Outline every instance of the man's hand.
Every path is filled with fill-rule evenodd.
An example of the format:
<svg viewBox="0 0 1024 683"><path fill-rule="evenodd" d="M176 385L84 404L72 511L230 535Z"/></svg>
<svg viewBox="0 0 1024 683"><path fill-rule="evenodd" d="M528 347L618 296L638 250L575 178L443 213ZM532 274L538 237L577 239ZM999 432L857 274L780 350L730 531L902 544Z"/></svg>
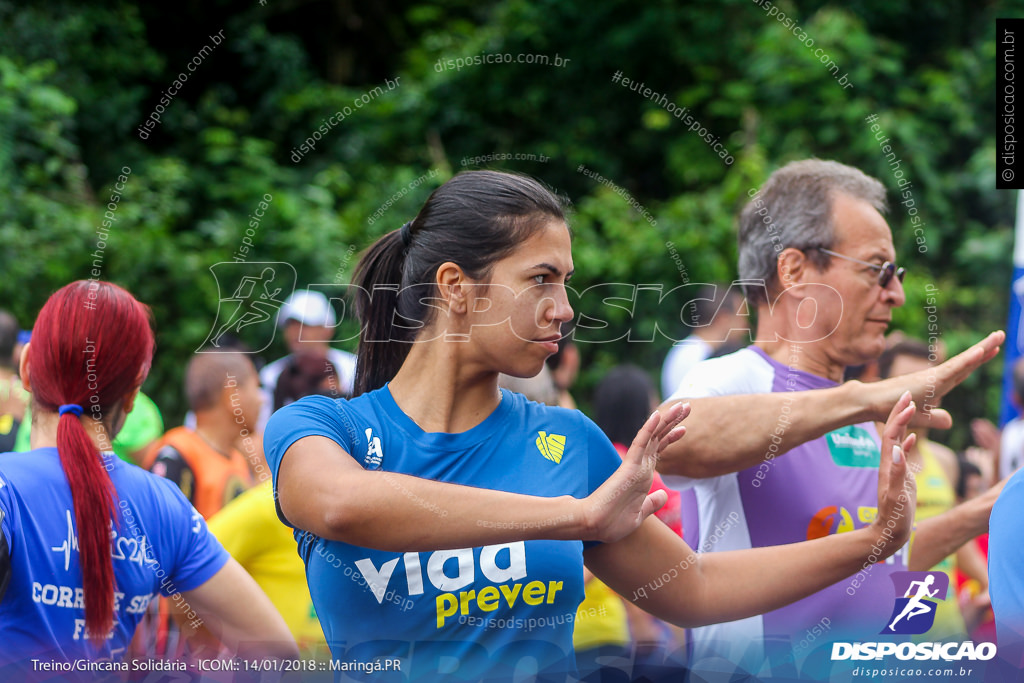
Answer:
<svg viewBox="0 0 1024 683"><path fill-rule="evenodd" d="M920 408L911 423L910 427L926 427L945 430L952 426L952 418L948 412L935 406L939 400L965 379L976 369L997 355L1005 338L1005 332L996 331L968 349L939 365L929 369L869 384L863 385L863 390L870 393L869 405L872 419L879 422L886 419L890 408L904 391L910 391L915 402Z"/></svg>

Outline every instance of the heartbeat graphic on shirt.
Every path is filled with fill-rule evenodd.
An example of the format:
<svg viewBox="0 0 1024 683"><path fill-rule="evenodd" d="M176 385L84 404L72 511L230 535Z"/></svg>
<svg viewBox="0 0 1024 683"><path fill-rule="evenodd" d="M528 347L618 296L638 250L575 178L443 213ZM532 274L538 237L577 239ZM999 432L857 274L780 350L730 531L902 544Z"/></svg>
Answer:
<svg viewBox="0 0 1024 683"><path fill-rule="evenodd" d="M74 530L71 511L66 509L67 529L67 536L62 545L53 547L50 549L55 552L63 552L65 555L65 570L69 570L71 551L79 551L79 542Z"/></svg>

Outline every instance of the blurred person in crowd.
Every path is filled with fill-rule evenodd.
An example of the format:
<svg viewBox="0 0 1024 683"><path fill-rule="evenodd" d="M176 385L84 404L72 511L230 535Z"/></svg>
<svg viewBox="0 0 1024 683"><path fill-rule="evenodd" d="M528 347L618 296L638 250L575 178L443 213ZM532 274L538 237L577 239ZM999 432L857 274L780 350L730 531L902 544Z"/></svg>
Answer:
<svg viewBox="0 0 1024 683"><path fill-rule="evenodd" d="M558 350L546 359L545 365L550 372L553 382L558 393L558 405L563 408L576 409L576 403L570 392L577 379L579 373L581 360L579 350L574 338L575 325L573 321L568 321L559 327L562 335L558 342Z"/></svg>
<svg viewBox="0 0 1024 683"><path fill-rule="evenodd" d="M503 373L499 375L499 386L514 392L522 394L532 401L552 406L558 406L560 401L559 391L554 382L550 369L546 365L541 367L537 375L530 377L517 377Z"/></svg>
<svg viewBox="0 0 1024 683"><path fill-rule="evenodd" d="M113 443L114 452L124 461L136 464L141 464L153 443L164 434L164 424L161 412L156 404L151 398L140 391L132 410L126 418L124 427Z"/></svg>
<svg viewBox="0 0 1024 683"><path fill-rule="evenodd" d="M244 656L296 656L297 650L284 622L256 584L211 535L201 517L175 487L119 460L110 445L125 419L150 368L154 344L148 309L124 290L107 282L77 281L54 292L40 311L33 337L21 359L20 373L25 389L31 391L35 423L30 452L0 454L0 673L5 680L39 680L52 676L35 668L32 661L120 660L148 603L157 595L172 596L183 605L189 618L206 624L232 652ZM93 680L95 672L78 676Z"/></svg>
<svg viewBox="0 0 1024 683"><path fill-rule="evenodd" d="M317 612L334 657L400 658L402 678L508 680L515 671L561 682L576 672L571 623L583 596L583 563L607 585L655 616L681 626L738 619L797 600L854 573L870 558L883 559L906 543L912 520L897 511L900 497L913 501L913 490L905 490L905 452L914 441L904 433L916 410L907 391L894 400L884 434L885 457L878 472L875 520L867 527L827 538L736 553L694 553L680 537L651 515L668 500L663 491L650 492L655 462L683 433L684 404L651 414L622 458L601 430L578 411L542 406L497 386L499 373L532 377L557 348L561 324L573 318L565 286L573 271L571 240L561 199L530 177L490 171L464 171L434 191L413 220L378 239L360 259L354 279L361 333L354 399L307 397L278 410L267 425L266 441L280 518L295 530Z"/></svg>
<svg viewBox="0 0 1024 683"><path fill-rule="evenodd" d="M248 355L258 373L265 365L265 361L261 356L254 354L250 347L239 337L231 333L227 333L220 338L219 345L214 349L218 352L227 352L231 351ZM273 410L273 394L261 386L262 403L256 431L257 435L261 435L268 419ZM188 409L183 420L183 425L193 430L196 428L196 420L195 411Z"/></svg>
<svg viewBox="0 0 1024 683"><path fill-rule="evenodd" d="M614 679L617 671L632 671L633 675L651 677L654 666L664 661L668 653L683 643L683 631L658 620L616 594L584 567L584 599L579 608L573 638L578 667L585 680L602 680L602 676ZM624 454L630 441L659 402L654 385L644 371L635 366L627 365L613 368L595 390L594 398L595 422L612 442L618 452ZM531 400L555 406L560 404L559 392L546 365L533 378L518 378L502 374L499 379L500 386L523 394ZM654 514L681 537L681 514L678 493L667 488L656 472L650 492L661 490L668 494L668 502ZM672 664L669 675L678 676L678 664Z"/></svg>
<svg viewBox="0 0 1024 683"><path fill-rule="evenodd" d="M594 420L621 455L627 450L626 441L639 430L635 425L645 419L660 403L656 388L647 373L636 365L625 364L613 367L598 384L593 394ZM654 514L678 535L682 536L680 504L679 494L665 486L660 475L655 472L652 490L666 490L668 503Z"/></svg>
<svg viewBox="0 0 1024 683"><path fill-rule="evenodd" d="M576 612L573 634L573 643L576 653L576 660L581 680L590 683L615 680L625 674L619 665L630 660L630 632L625 601L616 594L584 567L584 597ZM499 375L499 386L522 394L529 400L551 406L558 406L561 399L550 370L545 363L534 377L521 378L503 374ZM649 411L643 413L641 423L650 415ZM627 439L637 434L635 429Z"/></svg>
<svg viewBox="0 0 1024 683"><path fill-rule="evenodd" d="M303 560L298 554L296 541L289 529L278 520L269 472L264 480L229 503L209 520L210 530L231 554L258 583L284 618L297 642L303 658L329 658L329 651L309 593ZM300 352L278 378L275 390L275 402L279 408L310 394L338 398L338 381L333 365L317 356Z"/></svg>
<svg viewBox="0 0 1024 683"><path fill-rule="evenodd" d="M207 521L226 504L252 486L254 468L265 472L261 440L252 430L263 401L256 371L248 355L234 351L205 351L194 354L185 370L185 391L189 407L196 417L195 429L184 426L173 428L152 444L141 465L157 475L173 482ZM140 632L135 647L154 657L181 657L189 646L194 652L209 646L210 636L190 627L177 608L166 599L151 611Z"/></svg>
<svg viewBox="0 0 1024 683"><path fill-rule="evenodd" d="M989 488L986 483L981 470L976 464L972 462L962 453L957 453L957 459L958 477L955 489L958 503L976 497Z"/></svg>
<svg viewBox="0 0 1024 683"><path fill-rule="evenodd" d="M336 398L347 396L341 392L341 386L335 366L318 355L302 352L292 355L289 363L278 377L274 392L274 411L307 395L320 395Z"/></svg>
<svg viewBox="0 0 1024 683"><path fill-rule="evenodd" d="M298 645L301 659L326 659L330 655L308 588L303 560L298 554L296 541L291 532L277 517L271 481L269 476L265 481L248 490L229 503L209 520L209 529L231 555L257 583L283 618Z"/></svg>
<svg viewBox="0 0 1024 683"><path fill-rule="evenodd" d="M918 523L937 516L957 505L955 486L960 479L959 461L954 451L928 438L930 430L927 426L916 426L911 431L917 435L915 446L908 453L908 461L915 476L918 491L916 517ZM956 589L955 568L975 582L981 601L971 607L973 612L986 608L988 580L985 558L971 537L960 547L929 569L945 573L949 578L948 593L937 603L933 625L926 636L932 640L964 640L968 635ZM888 379L927 370L945 360L944 349L931 347L916 339L904 337L889 346L878 359L879 379Z"/></svg>
<svg viewBox="0 0 1024 683"><path fill-rule="evenodd" d="M31 330L21 330L18 334L11 356L12 360L12 367L16 369L20 367L20 360L23 349L31 341Z"/></svg>
<svg viewBox="0 0 1024 683"><path fill-rule="evenodd" d="M663 362L661 380L662 396L669 396L678 388L687 372L698 363L710 357L721 347L736 349L749 343L749 319L743 314L744 302L739 290L724 284L706 284L699 287L695 299L684 308L682 314L688 329L692 330L688 336L672 346Z"/></svg>
<svg viewBox="0 0 1024 683"><path fill-rule="evenodd" d="M1024 416L1018 416L1005 424L1001 433L998 450L996 456L996 472L999 480L1005 480L1014 474L1024 463ZM1013 366L1012 373L1012 392L1009 399L1018 411L1024 411L1024 357L1017 359Z"/></svg>
<svg viewBox="0 0 1024 683"><path fill-rule="evenodd" d="M285 301L278 314L278 324L282 329L289 354L264 366L259 373L260 382L269 395L273 397L278 379L285 369L293 366L295 357L300 355L331 363L334 369L337 383L336 394L343 396L351 396L355 374L355 355L329 346L337 320L335 312L324 294L310 290L297 290Z"/></svg>
<svg viewBox="0 0 1024 683"><path fill-rule="evenodd" d="M184 426L171 429L153 444L142 465L157 475L172 480L207 520L226 504L253 484L249 458L261 459L253 429L262 404L257 374L249 356L238 352L204 351L193 355L186 369L185 388L188 404L197 417L194 430Z"/></svg>
<svg viewBox="0 0 1024 683"><path fill-rule="evenodd" d="M1000 448L1001 432L992 421L985 418L973 418L970 424L971 432L974 444L965 449L961 456L979 469L981 477L986 489L999 481L998 472L998 462Z"/></svg>
<svg viewBox="0 0 1024 683"><path fill-rule="evenodd" d="M248 463L251 476L254 481L262 481L267 475L266 464L263 449L263 430L274 406L274 393L260 386L261 406L255 430L249 429L251 441L243 441L239 447ZM247 356L258 373L264 366L264 360L259 356L254 354L249 346L237 336L229 333L220 338L216 353L236 352ZM186 413L183 425L194 432L197 426L196 414L190 408ZM293 390L293 386L289 383L282 391L282 400L288 400L288 396ZM325 364L321 367L311 368L312 372L325 372L334 366ZM330 387L328 395L333 395L335 383L328 379Z"/></svg>
<svg viewBox="0 0 1024 683"><path fill-rule="evenodd" d="M759 190L751 189L739 219L739 272L749 305L757 309L757 343L733 354L696 365L661 410L683 399L691 401L694 419L687 438L666 449L658 465L670 486L687 491L683 503L683 533L702 551L732 550L842 536L873 522L878 466L889 457L889 448L880 448L875 421L886 416L893 400L909 391L927 410L912 424L946 428L952 423L947 411L930 406L996 353L1006 335L996 331L979 344L935 368L879 382L842 381L845 367L866 363L882 354L892 310L904 303L903 279L885 218L885 189L879 181L838 162L813 159L793 162L774 172ZM889 560L783 608L759 616L691 630L694 671L791 672L793 666L819 666L812 654L833 641L863 638L866 632L879 633L889 622L893 602L891 573L906 570L927 570L985 529L996 490L917 525L912 549L903 548ZM794 645L828 618L828 635L800 652Z"/></svg>
<svg viewBox="0 0 1024 683"><path fill-rule="evenodd" d="M0 453L15 450L15 442L20 426L25 418L29 397L18 378L14 356L14 351L17 344L19 329L16 318L8 312L0 309Z"/></svg>
<svg viewBox="0 0 1024 683"><path fill-rule="evenodd" d="M594 420L621 455L627 451L626 444L652 411L657 409L660 399L654 384L646 372L636 365L624 364L612 368L596 386L593 396ZM628 601L615 596L625 606L633 652L617 652L624 662L632 662L631 680L660 681L678 680L684 659L681 648L685 646L685 631L659 620ZM591 635L595 625L588 621L577 625L574 640L581 674L590 669L600 669L598 657L606 658L611 654L609 645ZM666 487L660 475L655 473L651 491L664 490L669 501L654 514L677 535L682 536L680 494ZM591 584L598 585L605 591L611 591L585 569L586 588L589 597ZM598 643L601 647L586 648L587 642Z"/></svg>
<svg viewBox="0 0 1024 683"><path fill-rule="evenodd" d="M955 573L956 589L966 627L971 640L978 642L995 642L996 638L994 618L988 588L988 575L987 571L989 534L985 533L979 536L969 543L974 546L975 551L984 563L985 573L985 581L981 582L968 576L958 568ZM991 482L965 452L957 452L958 478L955 488L957 504L980 496L991 487Z"/></svg>
<svg viewBox="0 0 1024 683"><path fill-rule="evenodd" d="M971 421L971 430L976 446L968 451L968 458L980 468L983 478L991 482L1007 479L1024 464L1024 417L1019 416L1008 421L1001 430L990 420L983 418L977 418ZM1010 402L1018 412L1024 411L1024 358L1018 358L1012 369L1011 391L1009 397Z"/></svg>
<svg viewBox="0 0 1024 683"><path fill-rule="evenodd" d="M735 340L731 339L714 349L707 358L709 359L729 355L743 348L749 344L749 340Z"/></svg>

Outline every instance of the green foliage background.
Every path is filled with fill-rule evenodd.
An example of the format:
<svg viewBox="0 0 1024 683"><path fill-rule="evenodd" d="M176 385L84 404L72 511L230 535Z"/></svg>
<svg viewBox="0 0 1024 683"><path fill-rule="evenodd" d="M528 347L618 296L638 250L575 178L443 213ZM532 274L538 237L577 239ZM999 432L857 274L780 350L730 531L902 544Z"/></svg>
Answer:
<svg viewBox="0 0 1024 683"><path fill-rule="evenodd" d="M535 174L574 201L576 287L608 282L679 284L682 278L666 242L678 250L690 281L731 281L735 276L735 216L749 190L787 161L812 156L841 160L880 178L891 191L890 220L900 257L908 268L908 304L895 315L898 329L925 336L924 284L939 288L941 334L952 353L1006 322L1015 193L995 191L994 91L995 17L1024 14L999 3L787 0L777 3L838 64L854 87L844 89L795 34L751 0L607 2L517 0L351 3L216 0L175 5L89 1L0 4L0 303L28 327L49 293L70 280L88 277L102 212L121 167L132 169L102 261L104 277L126 286L154 309L160 350L146 388L174 425L184 413L181 379L185 362L210 331L219 298L209 266L231 258L262 195L274 196L247 259L293 263L301 286L347 278L356 260L350 254L410 218L432 189L463 167L465 157L501 153L544 155L549 161L497 161L486 165ZM671 340L660 335L650 343L583 344L584 371L576 393L584 399L600 375L618 361L636 362L656 375ZM1000 362L975 375L946 401L959 421L949 440L959 448L967 443L966 418L998 413ZM893 177L865 118L872 113L892 141L926 222L927 253L919 252ZM736 161L727 167L709 147L657 104L611 81L614 71L642 83L690 112L723 142ZM182 87L147 141L135 133L180 71L220 29L225 37ZM358 109L297 164L289 156L326 118L390 78L401 85ZM486 53L541 53L570 60L564 67L507 63L444 69L442 61ZM644 339L667 314L646 298L630 313L599 314L620 331L632 327ZM657 219L651 225L618 194L577 170L581 164L625 189ZM437 177L412 189L372 225L366 220L390 197L433 168ZM282 351L279 339L265 356Z"/></svg>

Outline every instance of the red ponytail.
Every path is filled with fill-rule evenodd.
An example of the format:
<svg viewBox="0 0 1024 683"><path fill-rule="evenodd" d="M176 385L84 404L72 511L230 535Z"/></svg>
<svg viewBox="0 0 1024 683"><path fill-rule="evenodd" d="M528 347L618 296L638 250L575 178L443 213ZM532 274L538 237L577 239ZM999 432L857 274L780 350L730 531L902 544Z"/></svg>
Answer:
<svg viewBox="0 0 1024 683"><path fill-rule="evenodd" d="M85 426L93 419L102 421L111 440L113 410L147 375L154 347L148 308L134 299L127 291L111 283L96 281L76 281L55 292L44 305L36 321L28 351L29 375L35 411L56 413L62 404L76 404L84 410L82 419L67 411L58 419L57 447L71 492L75 516L84 592L86 628L91 642L103 643L112 627L115 588L110 533L117 495L101 456ZM101 443L103 450L113 450L109 444Z"/></svg>

